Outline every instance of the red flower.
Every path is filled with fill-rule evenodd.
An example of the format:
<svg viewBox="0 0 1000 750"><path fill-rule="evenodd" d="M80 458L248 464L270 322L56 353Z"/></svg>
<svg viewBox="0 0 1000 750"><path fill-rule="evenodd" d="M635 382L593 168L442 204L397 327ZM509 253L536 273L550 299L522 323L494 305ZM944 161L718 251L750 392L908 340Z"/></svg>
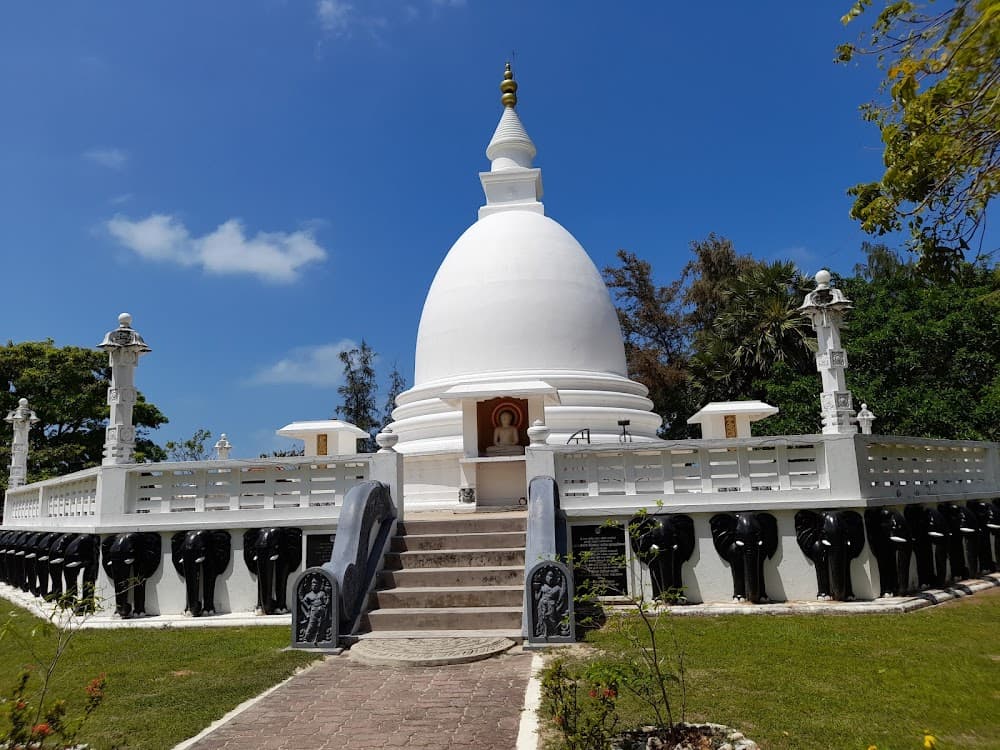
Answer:
<svg viewBox="0 0 1000 750"><path fill-rule="evenodd" d="M589 693L590 697L596 699L598 694L597 693L596 689L592 689Z"/></svg>
<svg viewBox="0 0 1000 750"><path fill-rule="evenodd" d="M86 692L89 697L94 698L103 697L103 695L106 683L105 674L101 673L99 677L92 679L85 689Z"/></svg>
<svg viewBox="0 0 1000 750"><path fill-rule="evenodd" d="M23 710L28 707L26 702L22 700L18 700L16 704L16 709L21 710Z"/></svg>
<svg viewBox="0 0 1000 750"><path fill-rule="evenodd" d="M612 688L606 688L604 691L604 698L616 698L617 694L616 690Z"/></svg>
<svg viewBox="0 0 1000 750"><path fill-rule="evenodd" d="M53 732L52 728L46 723L40 723L35 726L32 730L32 734L43 738L48 736L52 734Z"/></svg>

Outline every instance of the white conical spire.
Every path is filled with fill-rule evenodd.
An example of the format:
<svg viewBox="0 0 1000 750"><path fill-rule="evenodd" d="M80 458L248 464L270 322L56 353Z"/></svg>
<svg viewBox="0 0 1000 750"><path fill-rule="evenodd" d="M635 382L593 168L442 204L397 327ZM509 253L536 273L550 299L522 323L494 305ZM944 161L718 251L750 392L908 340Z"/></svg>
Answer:
<svg viewBox="0 0 1000 750"><path fill-rule="evenodd" d="M501 85L503 112L486 151L487 158L491 160L490 172L481 173L480 177L488 203L479 210L479 218L504 210L528 210L544 214L544 209L539 200L542 194L541 170L532 167L532 162L537 152L516 111L518 85L514 79L509 61Z"/></svg>

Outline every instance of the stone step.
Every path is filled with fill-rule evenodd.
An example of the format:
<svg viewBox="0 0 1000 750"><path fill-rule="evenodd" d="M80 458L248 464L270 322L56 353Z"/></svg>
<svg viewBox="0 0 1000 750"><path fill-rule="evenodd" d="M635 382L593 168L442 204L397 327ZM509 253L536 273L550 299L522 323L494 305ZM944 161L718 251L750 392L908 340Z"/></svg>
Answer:
<svg viewBox="0 0 1000 750"><path fill-rule="evenodd" d="M399 587L374 592L370 599L370 607L383 609L412 608L494 607L519 607L522 603L523 595L523 586L488 586L438 587L424 586L426 587L404 588Z"/></svg>
<svg viewBox="0 0 1000 750"><path fill-rule="evenodd" d="M372 610L367 613L364 624L372 631L397 630L417 631L422 630L476 630L521 629L522 607L491 606L487 607L409 608L397 608Z"/></svg>
<svg viewBox="0 0 1000 750"><path fill-rule="evenodd" d="M394 570L417 568L462 567L483 567L525 565L525 549L458 549L454 550L392 552L385 555L385 569Z"/></svg>
<svg viewBox="0 0 1000 750"><path fill-rule="evenodd" d="M487 586L523 586L524 572L524 565L512 565L469 568L464 567L413 568L402 570L384 570L379 585L384 589L398 586L407 588L424 587Z"/></svg>
<svg viewBox="0 0 1000 750"><path fill-rule="evenodd" d="M493 549L524 548L526 533L516 532L484 532L445 534L441 533L425 534L408 533L404 536L395 536L392 541L391 551L395 552L429 550L480 549Z"/></svg>
<svg viewBox="0 0 1000 750"><path fill-rule="evenodd" d="M419 520L413 520L412 514L405 522L400 522L397 526L397 534L447 534L501 532L524 532L526 528L526 514L512 517L508 516L491 517L487 515L466 514L453 519Z"/></svg>

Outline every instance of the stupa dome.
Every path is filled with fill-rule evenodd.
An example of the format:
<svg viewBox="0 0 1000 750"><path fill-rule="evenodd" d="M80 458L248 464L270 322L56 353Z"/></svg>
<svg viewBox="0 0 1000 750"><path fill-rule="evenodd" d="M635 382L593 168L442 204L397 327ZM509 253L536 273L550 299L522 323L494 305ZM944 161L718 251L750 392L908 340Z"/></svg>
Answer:
<svg viewBox="0 0 1000 750"><path fill-rule="evenodd" d="M415 388L437 381L454 381L470 375L484 376L521 371L567 371L626 375L625 354L617 316L606 287L595 266L577 240L557 222L532 210L507 210L483 216L456 241L439 268L425 301L416 343Z"/></svg>

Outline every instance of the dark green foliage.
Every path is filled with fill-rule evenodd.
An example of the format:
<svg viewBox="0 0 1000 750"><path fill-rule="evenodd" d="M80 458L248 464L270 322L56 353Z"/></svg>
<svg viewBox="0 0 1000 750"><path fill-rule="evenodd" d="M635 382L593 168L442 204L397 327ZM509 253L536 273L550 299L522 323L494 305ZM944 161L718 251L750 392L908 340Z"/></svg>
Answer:
<svg viewBox="0 0 1000 750"><path fill-rule="evenodd" d="M655 410L665 418L664 438L687 437L686 419L708 401L759 399L779 407L780 413L754 425L757 435L814 434L820 430L819 399L821 384L814 361L815 339L810 324L796 311L811 286L788 261L767 262L736 255L730 243L713 235L692 247L695 257L674 286L656 287L650 265L628 252L620 251L621 268L605 270L605 277L616 298L625 337L630 376L648 386ZM950 277L927 274L925 264L906 262L886 246L864 244L866 259L852 275L835 281L854 302L841 336L849 359L847 382L854 395L856 410L865 401L876 415L875 433L954 439L997 440L1000 435L1000 270L983 264L957 263Z"/></svg>
<svg viewBox="0 0 1000 750"><path fill-rule="evenodd" d="M380 426L377 414L377 385L374 367L375 353L363 338L360 346L352 349L340 352L339 357L344 366L344 383L337 390L342 399L342 403L336 407L336 416L355 425L373 436ZM375 446L373 438L359 439L359 451L364 452L374 452Z"/></svg>
<svg viewBox="0 0 1000 750"><path fill-rule="evenodd" d="M8 343L0 349L0 411L4 416L15 407L19 398L26 397L40 420L29 432L28 480L34 481L75 471L100 464L108 416L107 393L110 377L107 355L100 351L70 346L57 348L51 340L37 342ZM164 460L166 453L149 439L147 431L167 422L167 418L140 394L133 413L137 432L135 461ZM6 424L0 436L0 466L9 466L12 434ZM6 487L7 471L0 471L0 486Z"/></svg>
<svg viewBox="0 0 1000 750"><path fill-rule="evenodd" d="M385 403L381 417L381 425L383 428L392 422L392 412L395 407L395 403L397 398L407 387L406 379L398 369L398 366L394 364L393 368L389 376L389 385Z"/></svg>
<svg viewBox="0 0 1000 750"><path fill-rule="evenodd" d="M874 56L885 75L880 87L881 99L862 105L863 118L878 125L884 146L884 172L878 181L857 184L847 191L855 198L851 214L867 232L880 235L906 228L911 235L910 248L918 252L922 271L939 279L951 277L958 269L986 217L987 207L1000 187L1000 65L1000 4L995 0L957 0L948 3L922 2L887 2L857 44L842 44L838 49L838 61L847 63L861 55ZM842 20L846 25L866 12L872 0L857 0Z"/></svg>
<svg viewBox="0 0 1000 750"><path fill-rule="evenodd" d="M208 460L213 456L212 447L205 444L212 439L212 433L206 429L198 428L191 438L180 442L168 441L164 446L170 460L175 461L197 461Z"/></svg>
<svg viewBox="0 0 1000 750"><path fill-rule="evenodd" d="M886 263L884 257L877 277L869 281L870 263L856 276L842 280L841 286L855 304L843 337L850 363L848 382L857 402L866 401L877 415L874 433L957 439L1000 440L1000 277L995 269L960 263L952 280L934 283L922 277L913 263Z"/></svg>

